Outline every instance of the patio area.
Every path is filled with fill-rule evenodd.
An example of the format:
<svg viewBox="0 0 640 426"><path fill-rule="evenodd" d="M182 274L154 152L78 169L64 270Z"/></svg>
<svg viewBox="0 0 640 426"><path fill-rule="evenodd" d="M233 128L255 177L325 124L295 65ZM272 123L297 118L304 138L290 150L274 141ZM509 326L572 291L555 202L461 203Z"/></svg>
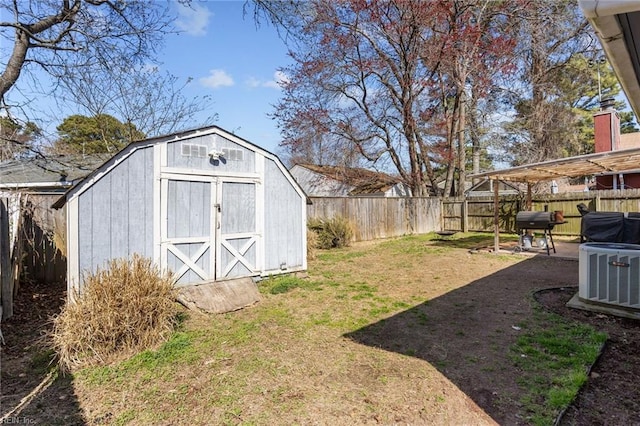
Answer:
<svg viewBox="0 0 640 426"><path fill-rule="evenodd" d="M555 253L551 248L549 256L565 259L578 260L579 256L579 247L580 245L579 238L574 237L554 236ZM547 256L546 249L534 248L527 251L523 251L517 254L532 256L538 255Z"/></svg>

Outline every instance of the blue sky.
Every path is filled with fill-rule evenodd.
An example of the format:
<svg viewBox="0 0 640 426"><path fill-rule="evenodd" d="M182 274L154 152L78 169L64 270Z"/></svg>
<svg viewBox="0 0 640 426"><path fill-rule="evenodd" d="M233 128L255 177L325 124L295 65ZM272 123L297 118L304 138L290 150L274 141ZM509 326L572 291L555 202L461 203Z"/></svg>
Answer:
<svg viewBox="0 0 640 426"><path fill-rule="evenodd" d="M202 126L208 118L217 114L218 120L211 124L215 124L269 151L277 153L280 136L275 121L267 117L280 98L281 90L277 83L281 77L277 70L290 64L287 49L274 27L264 22L258 28L254 20L251 5L245 17L243 12L244 0L228 1L209 1L193 0L190 8L183 7L175 0L170 0L170 5L179 17L175 23L180 33L167 35L159 53L159 71L167 71L178 78L178 85L191 80L182 93L185 98L208 95L212 98L211 109L203 112L190 123L185 123L184 128L194 128ZM32 80L25 74L16 87L10 93L11 102L21 102L29 119L35 119L51 140L56 138L56 128L66 116L85 112L75 108L60 111L61 106L53 102L55 91L45 96L34 91ZM44 87L51 78L37 69L33 75L33 80L42 82ZM0 39L0 55L6 56L9 51Z"/></svg>
<svg viewBox="0 0 640 426"><path fill-rule="evenodd" d="M243 11L244 1L194 1L189 9L174 3L179 13L177 24L182 33L168 36L161 57L162 67L184 81L188 78L193 79L184 91L185 97L209 94L213 99L212 110L202 114L202 120L213 113L219 114L215 124L272 152L276 152L280 137L274 121L267 117L282 94L277 83L282 77L276 70L291 63L284 43L280 40L274 27L265 23L257 28L250 10L245 17Z"/></svg>

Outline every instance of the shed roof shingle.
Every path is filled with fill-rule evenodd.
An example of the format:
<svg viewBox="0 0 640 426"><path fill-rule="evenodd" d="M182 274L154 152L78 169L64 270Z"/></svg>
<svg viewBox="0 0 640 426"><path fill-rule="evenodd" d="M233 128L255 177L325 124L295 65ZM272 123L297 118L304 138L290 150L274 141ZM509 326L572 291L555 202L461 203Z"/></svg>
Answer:
<svg viewBox="0 0 640 426"><path fill-rule="evenodd" d="M110 155L100 154L92 155L63 155L47 157L29 158L4 161L0 163L0 185L27 188L31 185L36 184L40 185L50 183L53 185L62 182L72 182L86 176L110 158Z"/></svg>

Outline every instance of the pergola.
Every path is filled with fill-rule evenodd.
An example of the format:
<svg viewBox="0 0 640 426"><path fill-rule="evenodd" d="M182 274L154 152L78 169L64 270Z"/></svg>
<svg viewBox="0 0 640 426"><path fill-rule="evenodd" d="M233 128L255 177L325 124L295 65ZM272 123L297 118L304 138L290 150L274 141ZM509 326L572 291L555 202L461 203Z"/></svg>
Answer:
<svg viewBox="0 0 640 426"><path fill-rule="evenodd" d="M633 171L640 171L640 148L612 151L601 153L589 154L523 165L506 169L492 171L471 175L470 178L487 178L493 180L500 180L527 183L527 207L531 207L531 186L539 182L562 178L623 173ZM498 185L493 185L494 191L494 252L499 253L499 202Z"/></svg>

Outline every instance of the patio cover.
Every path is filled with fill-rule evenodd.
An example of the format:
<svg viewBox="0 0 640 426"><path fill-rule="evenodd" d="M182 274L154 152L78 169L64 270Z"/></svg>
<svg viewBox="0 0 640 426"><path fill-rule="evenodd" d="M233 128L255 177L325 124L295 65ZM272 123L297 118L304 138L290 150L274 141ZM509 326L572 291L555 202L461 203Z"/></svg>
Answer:
<svg viewBox="0 0 640 426"><path fill-rule="evenodd" d="M470 178L486 178L531 183L568 177L576 177L603 174L610 174L627 172L640 169L640 147L630 149L583 155L523 165L501 170L490 171L471 175Z"/></svg>
<svg viewBox="0 0 640 426"><path fill-rule="evenodd" d="M562 178L621 173L640 170L640 148L612 151L564 158L560 159L522 165L507 169L491 171L470 175L469 178L484 178L523 182L528 184L528 200L530 204L531 190L531 184L544 181ZM494 185L494 253L499 253L499 198L496 189L499 185Z"/></svg>

